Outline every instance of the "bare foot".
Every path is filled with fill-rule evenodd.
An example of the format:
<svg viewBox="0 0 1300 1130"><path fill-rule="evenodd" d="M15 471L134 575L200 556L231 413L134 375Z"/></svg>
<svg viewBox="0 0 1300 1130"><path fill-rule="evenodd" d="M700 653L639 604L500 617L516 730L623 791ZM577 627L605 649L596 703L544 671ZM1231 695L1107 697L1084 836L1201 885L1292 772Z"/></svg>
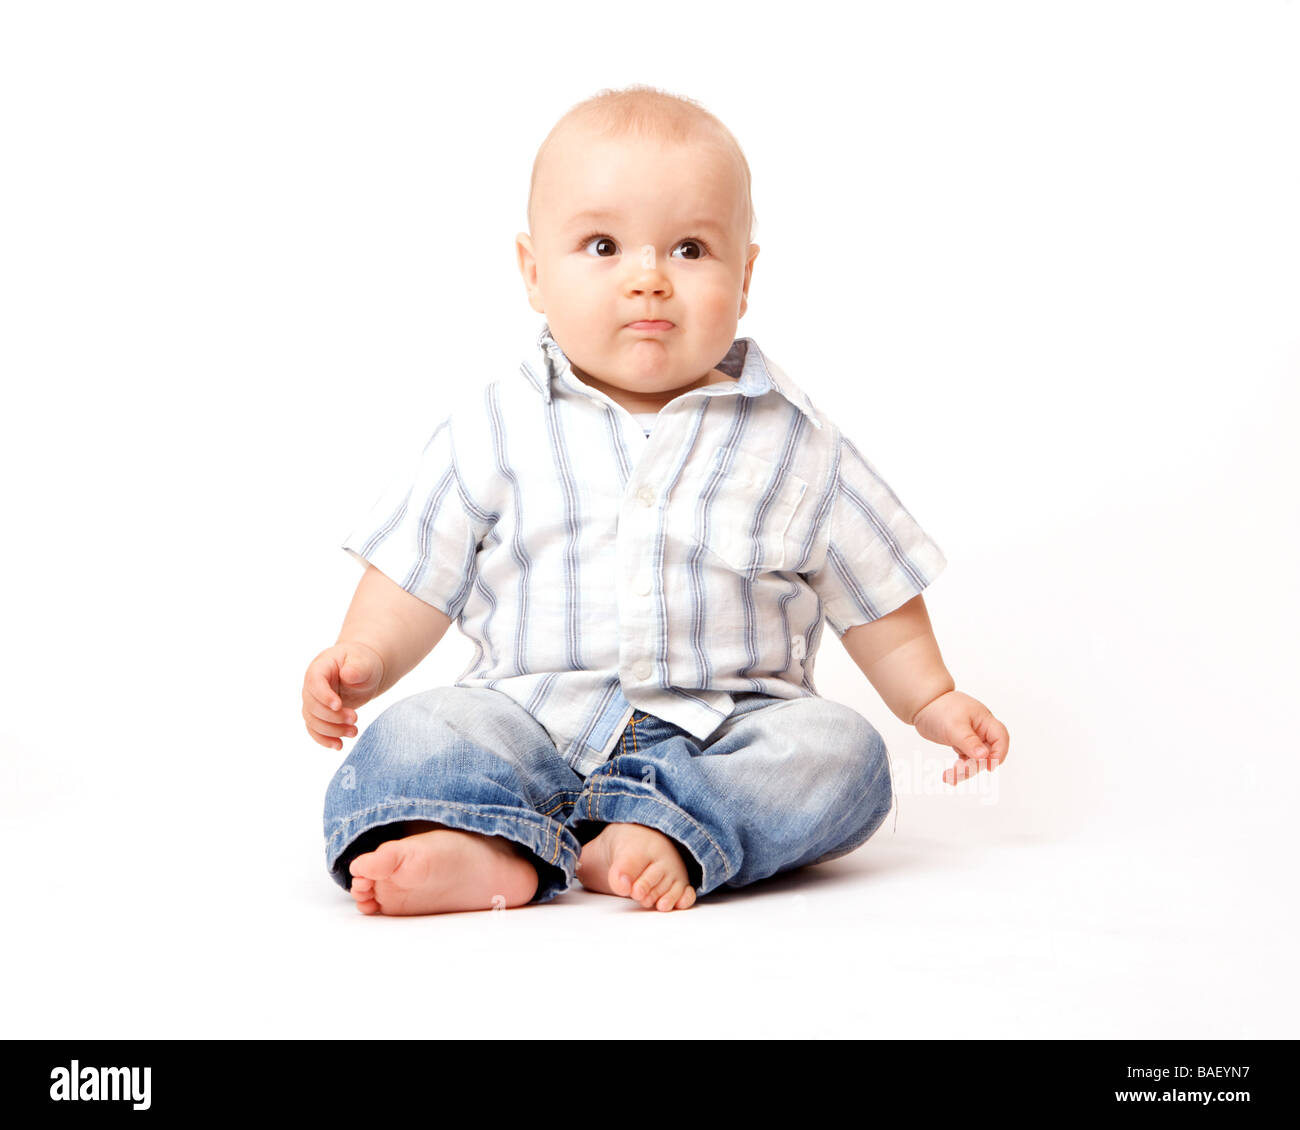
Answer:
<svg viewBox="0 0 1300 1130"><path fill-rule="evenodd" d="M362 914L413 915L519 906L529 903L538 888L539 876L526 854L509 840L443 827L424 821L407 823L410 835L382 843L374 851L357 856L348 866L353 878L350 892Z"/></svg>
<svg viewBox="0 0 1300 1130"><path fill-rule="evenodd" d="M647 909L654 907L661 911L690 908L695 902L695 891L688 883L688 872L677 845L672 839L657 830L635 823L608 823L596 837L583 846L577 869L578 877L585 889L631 898Z"/></svg>

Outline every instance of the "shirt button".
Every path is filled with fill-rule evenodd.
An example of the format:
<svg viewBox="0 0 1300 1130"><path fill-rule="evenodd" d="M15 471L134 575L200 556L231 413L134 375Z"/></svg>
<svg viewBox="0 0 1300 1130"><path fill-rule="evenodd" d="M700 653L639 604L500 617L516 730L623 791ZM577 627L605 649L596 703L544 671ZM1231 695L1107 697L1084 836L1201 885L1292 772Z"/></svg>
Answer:
<svg viewBox="0 0 1300 1130"><path fill-rule="evenodd" d="M644 578L637 582L634 590L636 594L644 596L649 594L652 590L652 583L648 578Z"/></svg>
<svg viewBox="0 0 1300 1130"><path fill-rule="evenodd" d="M647 680L651 677L653 670L652 666L647 663L642 663L635 668L634 673L637 678L641 680Z"/></svg>
<svg viewBox="0 0 1300 1130"><path fill-rule="evenodd" d="M647 486L643 486L638 492L638 497L644 506L649 507L654 504L655 498L653 490Z"/></svg>

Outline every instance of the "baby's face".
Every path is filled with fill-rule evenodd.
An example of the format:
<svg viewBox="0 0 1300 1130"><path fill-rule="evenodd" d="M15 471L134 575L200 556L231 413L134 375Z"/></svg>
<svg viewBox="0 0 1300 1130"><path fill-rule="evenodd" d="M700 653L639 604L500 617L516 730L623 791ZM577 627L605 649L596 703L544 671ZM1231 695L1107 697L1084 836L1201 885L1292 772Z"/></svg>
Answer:
<svg viewBox="0 0 1300 1130"><path fill-rule="evenodd" d="M633 411L655 411L682 392L719 379L713 368L727 352L747 303L747 292L758 245L746 243L747 212L740 172L721 150L708 143L675 144L639 139L599 139L584 131L574 130L556 140L536 178L532 234L517 235L517 254L533 310L544 313L553 336L575 368L575 374ZM636 326L642 320L666 320L667 329Z"/></svg>

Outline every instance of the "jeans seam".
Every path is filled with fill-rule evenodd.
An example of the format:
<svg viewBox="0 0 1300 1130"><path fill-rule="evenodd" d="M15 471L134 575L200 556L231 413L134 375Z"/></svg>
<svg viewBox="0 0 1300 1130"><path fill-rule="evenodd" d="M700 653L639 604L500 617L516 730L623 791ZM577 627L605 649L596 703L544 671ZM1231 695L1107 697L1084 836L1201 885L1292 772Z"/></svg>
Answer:
<svg viewBox="0 0 1300 1130"><path fill-rule="evenodd" d="M576 803L581 796L581 790L566 790L566 794L572 794L566 799L555 802L550 808L542 809L537 809L538 814L544 816L550 816L555 812L560 809L571 806Z"/></svg>

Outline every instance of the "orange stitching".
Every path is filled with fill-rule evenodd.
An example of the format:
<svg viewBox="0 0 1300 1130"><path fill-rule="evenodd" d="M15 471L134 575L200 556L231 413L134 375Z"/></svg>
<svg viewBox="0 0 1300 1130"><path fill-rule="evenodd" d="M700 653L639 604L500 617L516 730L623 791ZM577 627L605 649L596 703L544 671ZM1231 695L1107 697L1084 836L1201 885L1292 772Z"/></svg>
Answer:
<svg viewBox="0 0 1300 1130"><path fill-rule="evenodd" d="M570 806L576 802L576 797L575 800L564 800L557 803L551 808L544 810L537 810L541 816L549 816L553 813L563 808ZM576 792L578 797L580 797L580 791L574 790L569 790Z"/></svg>
<svg viewBox="0 0 1300 1130"><path fill-rule="evenodd" d="M554 851L546 862L558 865L558 860L561 854L562 846L562 832L565 825L561 822L555 822L555 830L556 838ZM570 807L576 802L576 798L574 801L566 800L559 801L552 807L543 811L538 810L540 815L548 818L553 813L564 808Z"/></svg>
<svg viewBox="0 0 1300 1130"><path fill-rule="evenodd" d="M594 804L595 799L600 790L601 780L597 778L588 796L588 817L594 821L598 819L599 806Z"/></svg>

